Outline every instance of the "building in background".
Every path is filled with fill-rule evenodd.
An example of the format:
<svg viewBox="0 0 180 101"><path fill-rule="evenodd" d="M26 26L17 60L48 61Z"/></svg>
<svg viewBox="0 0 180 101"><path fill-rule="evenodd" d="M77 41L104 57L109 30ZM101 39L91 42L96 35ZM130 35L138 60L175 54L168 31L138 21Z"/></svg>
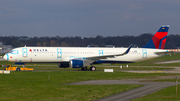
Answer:
<svg viewBox="0 0 180 101"><path fill-rule="evenodd" d="M4 54L10 52L12 49L12 45L3 45L3 42L0 42L0 54Z"/></svg>

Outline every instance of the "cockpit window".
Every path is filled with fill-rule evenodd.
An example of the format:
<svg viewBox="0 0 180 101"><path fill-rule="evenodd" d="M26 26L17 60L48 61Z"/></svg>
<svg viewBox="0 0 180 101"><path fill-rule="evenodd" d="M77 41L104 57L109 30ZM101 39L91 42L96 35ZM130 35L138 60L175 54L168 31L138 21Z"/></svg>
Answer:
<svg viewBox="0 0 180 101"><path fill-rule="evenodd" d="M13 50L8 53L10 54L18 54L18 50Z"/></svg>

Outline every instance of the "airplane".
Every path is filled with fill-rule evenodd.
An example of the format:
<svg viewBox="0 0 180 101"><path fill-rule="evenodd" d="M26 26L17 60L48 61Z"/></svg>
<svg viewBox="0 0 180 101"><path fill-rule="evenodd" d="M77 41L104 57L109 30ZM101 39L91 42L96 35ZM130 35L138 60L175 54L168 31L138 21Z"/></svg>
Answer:
<svg viewBox="0 0 180 101"><path fill-rule="evenodd" d="M34 63L57 63L59 68L64 68L68 67L73 68L80 68L85 71L87 70L87 66L91 66L90 68L91 72L96 70L96 67L92 65L98 63L130 63L148 60L149 59L155 58L165 54L171 53L171 51L165 50L164 49L168 32L169 26L170 25L162 25L149 42L142 48L132 48L132 44L127 48L118 48L112 47L114 48L98 47L26 47L26 46L13 49L10 53L5 54L3 58L8 61L13 62L17 64Z"/></svg>

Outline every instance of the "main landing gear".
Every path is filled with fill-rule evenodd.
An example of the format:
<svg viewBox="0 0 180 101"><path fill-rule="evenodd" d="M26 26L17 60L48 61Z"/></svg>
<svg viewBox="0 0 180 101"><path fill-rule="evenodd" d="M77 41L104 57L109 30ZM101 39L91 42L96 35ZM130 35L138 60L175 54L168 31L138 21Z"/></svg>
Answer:
<svg viewBox="0 0 180 101"><path fill-rule="evenodd" d="M90 68L90 71L96 71L96 67L93 66L93 64ZM88 70L87 69L87 67L82 67L81 69L84 71Z"/></svg>
<svg viewBox="0 0 180 101"><path fill-rule="evenodd" d="M87 67L82 67L81 69L84 71L88 70L87 69Z"/></svg>
<svg viewBox="0 0 180 101"><path fill-rule="evenodd" d="M91 71L96 71L96 67L92 66L90 68Z"/></svg>

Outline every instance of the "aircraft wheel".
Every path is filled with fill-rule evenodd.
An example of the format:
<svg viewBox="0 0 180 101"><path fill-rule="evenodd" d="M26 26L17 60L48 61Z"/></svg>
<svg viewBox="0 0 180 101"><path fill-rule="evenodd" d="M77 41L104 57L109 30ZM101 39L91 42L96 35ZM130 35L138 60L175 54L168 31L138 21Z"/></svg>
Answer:
<svg viewBox="0 0 180 101"><path fill-rule="evenodd" d="M21 71L21 69L19 68L17 68L16 71Z"/></svg>
<svg viewBox="0 0 180 101"><path fill-rule="evenodd" d="M96 67L93 66L91 67L90 68L91 71L96 71Z"/></svg>
<svg viewBox="0 0 180 101"><path fill-rule="evenodd" d="M85 71L87 70L87 67L82 67L82 70Z"/></svg>
<svg viewBox="0 0 180 101"><path fill-rule="evenodd" d="M92 69L92 71L96 71L96 67L93 66Z"/></svg>

